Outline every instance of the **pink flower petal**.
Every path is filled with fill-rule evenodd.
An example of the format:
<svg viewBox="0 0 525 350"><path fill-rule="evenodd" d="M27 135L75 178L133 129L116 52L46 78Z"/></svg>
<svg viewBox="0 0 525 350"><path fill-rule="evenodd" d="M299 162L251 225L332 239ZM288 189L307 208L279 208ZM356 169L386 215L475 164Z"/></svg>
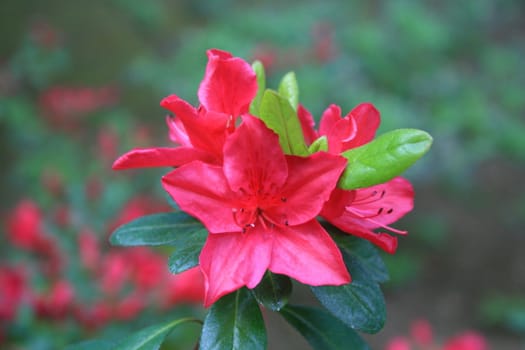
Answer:
<svg viewBox="0 0 525 350"><path fill-rule="evenodd" d="M374 244L388 253L393 254L397 250L398 242L397 237L391 235L386 233L372 231L361 226L355 224L351 221L345 220L347 217L343 216L338 218L332 219L327 219L329 222L343 231L354 236L362 238L367 240Z"/></svg>
<svg viewBox="0 0 525 350"><path fill-rule="evenodd" d="M357 134L350 140L343 142L343 151L363 145L371 141L375 136L375 134L380 123L380 112L370 103L361 103L353 109L345 118L354 119L357 126Z"/></svg>
<svg viewBox="0 0 525 350"><path fill-rule="evenodd" d="M273 240L273 247L269 269L273 272L290 276L298 281L306 284L315 286L326 285L341 285L349 283L351 279L345 265L340 251L331 238L316 220L312 220L304 224L297 226L276 228Z"/></svg>
<svg viewBox="0 0 525 350"><path fill-rule="evenodd" d="M373 220L361 219L354 217L354 222L366 228L371 229L378 228L382 225L388 225L398 220L413 209L414 195L413 187L409 181L401 177L397 177L385 183L364 189L356 190L356 195L351 204L349 204L355 212L367 216L374 215Z"/></svg>
<svg viewBox="0 0 525 350"><path fill-rule="evenodd" d="M319 135L330 135L330 134L336 123L342 119L341 112L341 108L335 104L331 104L323 113L320 120L319 129Z"/></svg>
<svg viewBox="0 0 525 350"><path fill-rule="evenodd" d="M208 307L221 297L244 286L250 288L254 288L261 280L270 263L271 251L273 242L271 234L262 230L254 229L245 234L239 233L226 233L209 235L201 253L199 259L200 266L204 275L205 283L205 307Z"/></svg>
<svg viewBox="0 0 525 350"><path fill-rule="evenodd" d="M297 111L299 120L301 124L302 129L306 144L309 145L313 143L319 136L315 130L315 122L313 117L309 111L302 105L300 104Z"/></svg>
<svg viewBox="0 0 525 350"><path fill-rule="evenodd" d="M183 147L176 148L158 148L136 149L130 151L119 157L113 164L112 169L118 170L147 167L170 167L179 166L195 160L199 160L207 162L215 162L216 160L214 156L207 152L193 148Z"/></svg>
<svg viewBox="0 0 525 350"><path fill-rule="evenodd" d="M166 116L166 123L168 127L169 131L169 137L171 141L181 146L191 147L192 145L188 135L181 120L178 118L171 116Z"/></svg>
<svg viewBox="0 0 525 350"><path fill-rule="evenodd" d="M207 52L208 58L208 62L203 80L200 85L198 92L199 102L209 111L221 112L235 117L248 112L249 106L256 94L258 88L255 73L252 68L247 62L224 51L214 49Z"/></svg>
<svg viewBox="0 0 525 350"><path fill-rule="evenodd" d="M227 114L196 109L187 102L175 95L171 95L164 98L161 102L161 106L167 109L173 113L181 123L193 147L210 152L220 158L224 142L228 132L229 124L233 123L233 119Z"/></svg>
<svg viewBox="0 0 525 350"><path fill-rule="evenodd" d="M282 186L286 180L288 173L287 162L280 146L278 136L272 130L268 129L260 119L248 115L243 116L243 122L231 136L227 140L224 147L224 173L227 178L232 190L237 191L242 188L246 191L254 194L253 191L259 191L265 193L269 193L274 192Z"/></svg>
<svg viewBox="0 0 525 350"><path fill-rule="evenodd" d="M268 215L272 217L275 222L282 222L281 218L285 217L287 222L291 226L304 223L316 217L320 212L324 204L328 199L346 165L346 160L342 157L322 152L318 152L306 158L294 156L286 156L289 172L288 178L283 188L282 195L282 203L269 211Z"/></svg>
<svg viewBox="0 0 525 350"><path fill-rule="evenodd" d="M234 232L241 230L234 220L232 209L235 205L235 198L229 187L226 179L222 171L222 167L211 165L200 162L192 162L174 170L163 177L162 180L163 187L180 207L184 211L200 220L211 233Z"/></svg>

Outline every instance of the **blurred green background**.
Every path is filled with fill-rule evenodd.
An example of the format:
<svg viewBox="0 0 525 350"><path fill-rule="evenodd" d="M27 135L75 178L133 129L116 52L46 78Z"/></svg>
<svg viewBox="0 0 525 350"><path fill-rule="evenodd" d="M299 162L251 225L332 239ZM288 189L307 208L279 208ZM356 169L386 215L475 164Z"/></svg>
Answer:
<svg viewBox="0 0 525 350"><path fill-rule="evenodd" d="M383 114L380 132L410 126L428 131L435 137L432 151L406 174L416 188L416 209L395 226L409 230L409 236L401 239L397 255L385 256L392 279L385 287L388 315L385 330L367 339L378 349L392 336L406 333L412 319L426 318L434 325L437 338L444 338L464 329L480 329L494 349L514 349L524 346L525 328L525 81L525 4L522 0L364 1L289 1L95 0L88 2L59 0L37 1L3 0L0 9L0 160L4 167L0 174L1 210L6 214L20 198L30 197L46 209L57 205L56 199L43 188L43 174L57 174L68 191L63 199L74 209L77 216L103 231L104 223L136 192L152 193L163 199L158 180L163 171L149 170L129 175L110 172L111 158L137 145L156 146L168 144L160 99L173 92L196 105L196 90L203 75L207 48L220 48L250 61L261 59L267 66L269 85L275 87L282 74L294 70L300 86L300 100L317 118L331 102L340 105L344 113L360 102L372 102ZM59 118L43 97L52 87L86 88L112 92L112 97L85 111L64 112ZM277 320L270 327L270 349L299 348L307 346L293 330ZM104 194L94 210L87 199L78 200L77 189L94 177L104 184ZM285 334L290 344L280 345Z"/></svg>

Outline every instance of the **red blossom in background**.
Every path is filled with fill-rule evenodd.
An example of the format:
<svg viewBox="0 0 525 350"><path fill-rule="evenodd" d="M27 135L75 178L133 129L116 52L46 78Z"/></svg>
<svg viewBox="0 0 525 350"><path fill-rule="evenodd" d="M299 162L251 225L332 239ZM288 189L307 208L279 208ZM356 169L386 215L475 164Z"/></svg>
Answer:
<svg viewBox="0 0 525 350"><path fill-rule="evenodd" d="M73 129L77 128L84 117L89 114L106 107L114 105L118 100L118 92L116 88L109 86L97 88L79 87L64 87L58 86L47 89L39 97L39 105L43 115L55 126L69 129Z"/></svg>
<svg viewBox="0 0 525 350"><path fill-rule="evenodd" d="M62 280L55 282L47 293L36 295L34 302L36 312L39 317L57 319L64 318L70 311L74 301L75 293L72 285L67 281Z"/></svg>
<svg viewBox="0 0 525 350"><path fill-rule="evenodd" d="M20 267L0 266L0 322L6 320L8 321L14 318L20 306L28 296L28 288L26 279L26 275Z"/></svg>
<svg viewBox="0 0 525 350"><path fill-rule="evenodd" d="M412 186L409 181L400 177L396 177L386 183L362 189L348 190L335 189L321 212L321 216L345 232L368 240L389 253L394 253L397 248L397 237L393 236L388 233L373 231L377 229L382 229L405 236L406 232L388 226L396 221L412 210L414 193ZM314 121L312 115L301 105L298 112L306 142L309 144L319 137L323 136L327 138L328 152L338 154L347 150L361 146L373 140L377 129L380 123L380 115L376 108L370 103L362 103L356 107L343 117L339 106L331 105L326 109L321 118L318 132L314 128Z"/></svg>
<svg viewBox="0 0 525 350"><path fill-rule="evenodd" d="M483 336L477 332L473 331L467 331L458 335L447 341L443 347L443 350L487 350L488 348L487 342Z"/></svg>
<svg viewBox="0 0 525 350"><path fill-rule="evenodd" d="M255 96L257 92L257 83L255 73L248 63L224 51L214 49L208 51L208 61L204 77L199 87L198 94L200 105L197 109L174 94L161 100L161 105L174 115L167 118L170 139L180 147L167 147L134 149L118 158L112 166L116 170L141 167L170 166L179 166L195 160L218 164L222 163L222 150L226 138L235 128L237 117L248 112L250 102Z"/></svg>
<svg viewBox="0 0 525 350"><path fill-rule="evenodd" d="M453 337L444 341L442 345L434 341L432 325L426 320L422 319L412 322L410 329L410 337L400 336L396 336L390 339L385 346L384 350L421 350L425 349L432 350L488 350L488 345L487 341L483 335L475 331L464 331Z"/></svg>
<svg viewBox="0 0 525 350"><path fill-rule="evenodd" d="M315 25L312 29L313 45L313 54L316 61L320 63L325 63L331 60L337 55L338 49L334 39L334 29L329 22L320 22Z"/></svg>
<svg viewBox="0 0 525 350"><path fill-rule="evenodd" d="M21 248L29 250L38 250L44 243L48 239L43 229L43 215L39 207L31 200L26 199L19 202L18 204L10 214L7 220L6 227L6 232L12 244Z"/></svg>
<svg viewBox="0 0 525 350"><path fill-rule="evenodd" d="M225 143L223 167L194 161L163 176L163 186L183 210L201 220L210 233L200 256L200 267L204 275L206 291L205 305L209 306L222 296L243 286L254 288L260 281L266 270L290 276L301 282L312 285L341 285L351 281L339 250L331 238L315 219L336 183L346 164L344 158L326 153L319 153L306 158L283 155L277 135L267 128L261 120L250 116L245 116L242 123Z"/></svg>
<svg viewBox="0 0 525 350"><path fill-rule="evenodd" d="M27 199L19 202L7 218L5 228L10 242L14 247L34 253L36 265L31 266L31 274L19 269L0 265L0 322L10 322L16 317L20 306L24 303L32 309L39 319L57 321L73 318L88 329L95 329L115 320L128 320L137 316L146 308L152 306L165 309L183 303L203 303L204 285L201 271L193 269L174 276L169 272L165 260L165 256L145 247L138 247L129 249L111 248L91 228L86 226L79 230L76 241L81 268L86 270L91 282L92 294L89 301L83 299L82 293L77 293L73 284L64 273L64 252L44 230L45 215L54 214L52 210L45 212L32 200ZM166 204L145 196L137 196L128 202L110 225L114 227L144 215L164 210L170 210ZM61 229L70 230L75 224L69 220L61 223ZM39 286L35 285L32 275L39 275Z"/></svg>

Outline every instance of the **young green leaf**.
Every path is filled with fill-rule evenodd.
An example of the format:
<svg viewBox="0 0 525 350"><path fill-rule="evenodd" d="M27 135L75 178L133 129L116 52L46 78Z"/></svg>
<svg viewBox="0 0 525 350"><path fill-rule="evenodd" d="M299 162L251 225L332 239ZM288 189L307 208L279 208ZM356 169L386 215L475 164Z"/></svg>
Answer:
<svg viewBox="0 0 525 350"><path fill-rule="evenodd" d="M302 306L296 306L288 305L279 312L285 319L289 323L301 333L315 350L338 350L342 349L363 350L370 349L363 339L352 329L348 327L339 320L323 310Z"/></svg>
<svg viewBox="0 0 525 350"><path fill-rule="evenodd" d="M208 234L206 229L202 228L193 232L189 235L179 241L175 248L175 252L169 257L168 264L170 272L175 274L180 273L193 267L199 265L199 256Z"/></svg>
<svg viewBox="0 0 525 350"><path fill-rule="evenodd" d="M278 311L287 304L287 303L292 291L292 283L289 277L284 275L276 274L267 271L265 275L259 284L255 288L251 290L254 296L259 303L265 307L273 311Z"/></svg>
<svg viewBox="0 0 525 350"><path fill-rule="evenodd" d="M258 89L257 93L255 97L251 102L249 110L251 115L258 116L259 114L259 110L263 94L266 88L266 80L264 67L261 62L257 60L257 61L253 62L252 67L256 74L257 83L258 85Z"/></svg>
<svg viewBox="0 0 525 350"><path fill-rule="evenodd" d="M183 212L174 212L172 213L163 213L146 216L141 217L119 227L113 232L110 238L111 245L126 246L150 246L174 244L196 231L204 229L202 224L194 218Z"/></svg>
<svg viewBox="0 0 525 350"><path fill-rule="evenodd" d="M351 261L344 255L343 256L352 277L352 282L348 284L340 286L330 286L310 287L316 297L327 310L351 328L368 333L375 333L383 328L386 317L386 309L383 295L377 283L369 277L367 272L358 265L351 265Z"/></svg>
<svg viewBox="0 0 525 350"><path fill-rule="evenodd" d="M295 74L294 72L288 72L282 79L279 85L278 89L279 95L288 100L292 108L296 111L298 107L299 101L299 89Z"/></svg>
<svg viewBox="0 0 525 350"><path fill-rule="evenodd" d="M327 137L323 135L314 141L308 148L308 153L311 154L321 151L325 151L325 153L328 149L328 144Z"/></svg>
<svg viewBox="0 0 525 350"><path fill-rule="evenodd" d="M323 226L332 237L339 247L345 257L345 259L349 261L350 266L357 264L364 269L370 278L379 283L386 282L389 278L387 268L377 250L371 243L366 240L344 233L336 227L326 222L322 222Z"/></svg>
<svg viewBox="0 0 525 350"><path fill-rule="evenodd" d="M298 155L305 156L309 154L305 144L301 126L297 114L288 101L276 92L271 90L266 90L262 98L259 117L264 121L267 127L271 129L279 135L279 142L285 154Z"/></svg>
<svg viewBox="0 0 525 350"><path fill-rule="evenodd" d="M200 346L200 350L230 350L234 349L239 350L248 349L252 350L265 349L267 343L266 332L263 319L258 305L254 298L245 287L223 297L212 305L205 319L201 335Z"/></svg>
<svg viewBox="0 0 525 350"><path fill-rule="evenodd" d="M348 160L348 164L339 181L338 186L343 189L347 190L367 187L386 182L399 175L412 165L422 156L428 151L432 143L432 137L427 133L423 131L415 129L399 129L384 134L378 137L369 143L362 146L345 151L341 154Z"/></svg>
<svg viewBox="0 0 525 350"><path fill-rule="evenodd" d="M184 323L193 322L200 323L200 321L192 318L184 318L148 327L143 329L138 332L127 337L112 348L115 350L154 350L159 349L162 343L170 332L176 327Z"/></svg>

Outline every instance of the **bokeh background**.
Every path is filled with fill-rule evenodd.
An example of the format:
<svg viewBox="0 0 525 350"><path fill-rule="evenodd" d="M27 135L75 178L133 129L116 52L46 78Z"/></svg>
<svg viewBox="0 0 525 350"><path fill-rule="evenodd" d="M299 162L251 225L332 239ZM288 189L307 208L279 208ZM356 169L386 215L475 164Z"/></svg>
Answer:
<svg viewBox="0 0 525 350"><path fill-rule="evenodd" d="M88 2L59 0L37 1L3 0L0 6L0 206L2 230L0 250L0 343L9 349L56 349L83 339L114 336L175 315L202 315L202 309L182 302L198 300L200 292L166 274L168 250L125 250L108 247L107 237L114 226L146 213L170 210L158 180L165 169L113 173L109 168L114 158L132 147L169 145L160 100L173 92L196 105L196 91L205 69L207 48L220 48L251 61L259 59L266 65L270 86L276 86L282 74L294 70L300 86L300 101L317 117L331 102L340 105L345 113L362 101L372 102L383 114L380 132L409 126L429 131L434 137L433 149L406 175L416 188L416 209L395 226L410 231L394 256L384 256L392 279L384 285L388 314L386 326L378 335L366 336L373 349L382 349L391 337L409 334L414 321L425 320L432 325L436 344L469 328L484 335L491 349L525 349L525 4L522 0L362 1L291 1L93 0ZM275 315L269 315L270 349L308 348L299 335ZM188 327L171 336L174 348L188 349L199 327ZM311 302L308 292L298 288L298 302ZM146 277L162 276L162 281Z"/></svg>

